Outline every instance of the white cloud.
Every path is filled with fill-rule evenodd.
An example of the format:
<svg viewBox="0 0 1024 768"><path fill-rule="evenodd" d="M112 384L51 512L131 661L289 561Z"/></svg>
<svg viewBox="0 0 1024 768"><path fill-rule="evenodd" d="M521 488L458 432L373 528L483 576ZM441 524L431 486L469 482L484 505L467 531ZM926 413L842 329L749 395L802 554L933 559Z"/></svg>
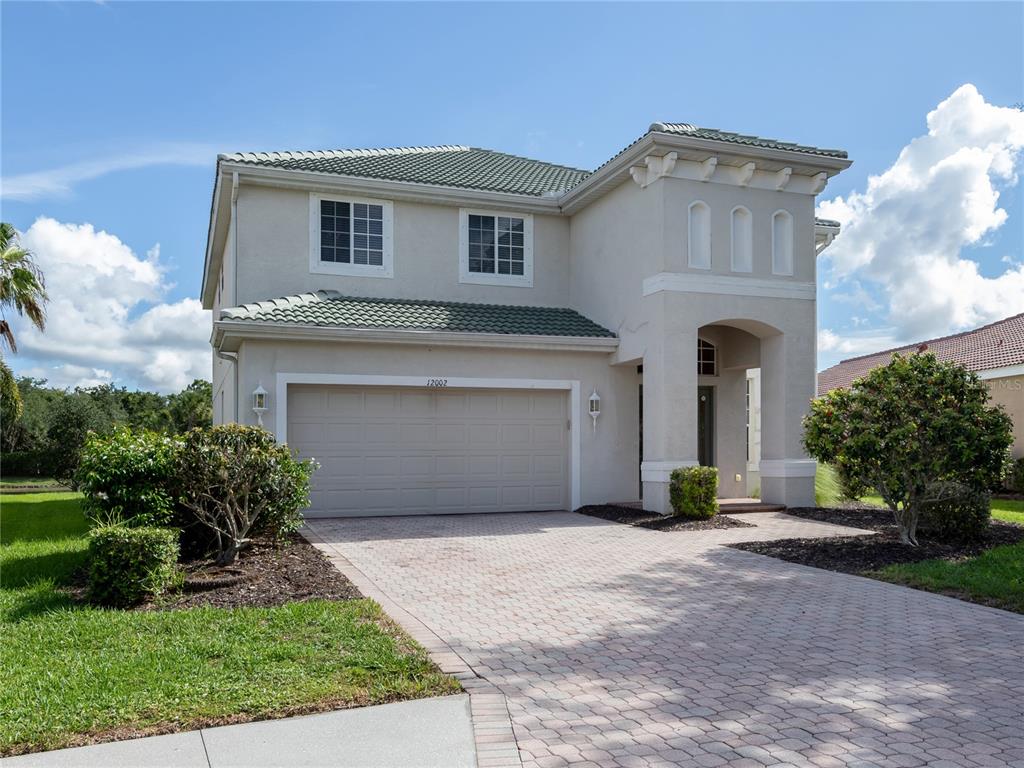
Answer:
<svg viewBox="0 0 1024 768"><path fill-rule="evenodd" d="M210 316L197 299L187 298L169 304L164 301L169 289L156 245L142 259L117 237L88 224L66 224L41 216L22 236L23 245L33 251L45 276L49 295L46 332L40 333L21 321L16 330L20 352L35 361L33 367L18 372L47 379L60 386L85 386L112 381L135 384L165 392L179 390L196 378L210 379ZM10 361L17 365L16 355Z"/></svg>
<svg viewBox="0 0 1024 768"><path fill-rule="evenodd" d="M822 367L826 367L839 359L863 355L895 347L900 345L890 329L886 330L876 330L856 331L844 334L840 334L830 329L821 329L818 333L818 352L823 358L820 362Z"/></svg>
<svg viewBox="0 0 1024 768"><path fill-rule="evenodd" d="M211 146L203 144L177 143L157 145L151 148L125 154L65 165L57 168L14 175L0 179L0 197L13 200L30 200L44 197L65 196L71 193L75 184L118 171L129 170L158 165L212 166L217 151Z"/></svg>
<svg viewBox="0 0 1024 768"><path fill-rule="evenodd" d="M964 256L965 247L984 245L984 238L1004 225L1008 215L999 206L999 188L1018 184L1017 169L1024 147L1024 112L988 104L974 86L966 83L927 115L928 132L910 142L886 171L868 179L867 190L820 203L817 215L841 221L844 230L825 254L831 269L828 285L851 286L846 296L854 296L862 289L857 280L876 284L887 302L888 321L900 341L911 342L983 324L1024 310L1024 265L1011 261L1007 270L995 277L982 276L978 263Z"/></svg>

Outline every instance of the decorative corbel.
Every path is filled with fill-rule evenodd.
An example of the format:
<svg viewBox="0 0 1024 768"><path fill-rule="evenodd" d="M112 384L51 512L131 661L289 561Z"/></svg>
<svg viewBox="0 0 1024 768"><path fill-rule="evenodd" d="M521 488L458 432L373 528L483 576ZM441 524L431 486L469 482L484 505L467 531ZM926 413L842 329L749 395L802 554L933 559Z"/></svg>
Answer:
<svg viewBox="0 0 1024 768"><path fill-rule="evenodd" d="M633 181L642 188L646 186L647 182L648 170L645 166L641 166L637 165L630 168L630 174Z"/></svg>
<svg viewBox="0 0 1024 768"><path fill-rule="evenodd" d="M827 183L828 179L827 173L822 172L812 177L812 183L811 194L816 195L823 191Z"/></svg>
<svg viewBox="0 0 1024 768"><path fill-rule="evenodd" d="M708 158L700 164L701 168L700 177L701 182L706 182L711 178L715 171L718 162L718 158L714 156Z"/></svg>
<svg viewBox="0 0 1024 768"><path fill-rule="evenodd" d="M789 182L792 172L792 167L785 167L777 172L775 178L775 187L777 191L781 191L785 189Z"/></svg>
<svg viewBox="0 0 1024 768"><path fill-rule="evenodd" d="M676 166L678 159L678 153L674 151L667 154L662 157L661 176L667 176L672 174Z"/></svg>
<svg viewBox="0 0 1024 768"><path fill-rule="evenodd" d="M739 168L738 186L747 187L753 177L757 165L753 162L749 162Z"/></svg>

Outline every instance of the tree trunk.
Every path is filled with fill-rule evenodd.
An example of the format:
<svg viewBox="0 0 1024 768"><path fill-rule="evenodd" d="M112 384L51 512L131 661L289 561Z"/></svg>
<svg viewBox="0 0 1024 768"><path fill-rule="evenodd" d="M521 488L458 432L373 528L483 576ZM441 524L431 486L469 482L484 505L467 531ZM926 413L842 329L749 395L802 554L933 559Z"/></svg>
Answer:
<svg viewBox="0 0 1024 768"><path fill-rule="evenodd" d="M236 560L239 549L239 547L234 541L230 545L220 551L215 561L217 566L228 566L233 564Z"/></svg>

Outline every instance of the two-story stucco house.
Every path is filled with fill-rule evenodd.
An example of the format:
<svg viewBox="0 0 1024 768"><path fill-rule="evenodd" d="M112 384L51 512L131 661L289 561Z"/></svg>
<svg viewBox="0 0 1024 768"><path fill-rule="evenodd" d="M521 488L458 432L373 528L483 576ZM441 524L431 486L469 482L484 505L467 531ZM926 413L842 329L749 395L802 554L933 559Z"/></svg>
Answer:
<svg viewBox="0 0 1024 768"><path fill-rule="evenodd" d="M667 512L670 470L700 463L719 467L721 497L743 497L758 484L764 501L792 505L813 503L814 464L800 449L801 418L815 389L815 260L838 231L838 224L814 219L814 202L830 178L850 165L846 153L678 124L655 123L645 134L593 172L462 146L220 155L218 160L202 291L203 305L213 310L214 421L264 424L300 453L321 462L312 484L311 515L364 515L572 509L590 503L637 501L658 512Z"/></svg>

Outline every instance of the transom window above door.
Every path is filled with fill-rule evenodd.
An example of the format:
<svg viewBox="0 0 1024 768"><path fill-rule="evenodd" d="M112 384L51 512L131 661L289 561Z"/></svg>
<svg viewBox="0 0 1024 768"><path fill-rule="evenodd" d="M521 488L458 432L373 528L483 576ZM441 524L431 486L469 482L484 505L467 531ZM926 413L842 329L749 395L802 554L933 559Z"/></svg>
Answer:
<svg viewBox="0 0 1024 768"><path fill-rule="evenodd" d="M707 376L717 376L717 351L715 346L709 342L702 339L698 339L697 352L697 371L698 375Z"/></svg>
<svg viewBox="0 0 1024 768"><path fill-rule="evenodd" d="M311 196L310 215L310 239L311 243L310 266L311 272L319 273L387 277L391 277L393 273L392 248L392 207L389 201L347 199L315 195Z"/></svg>
<svg viewBox="0 0 1024 768"><path fill-rule="evenodd" d="M532 248L533 227L532 216L462 210L460 214L460 282L532 287L533 277Z"/></svg>

